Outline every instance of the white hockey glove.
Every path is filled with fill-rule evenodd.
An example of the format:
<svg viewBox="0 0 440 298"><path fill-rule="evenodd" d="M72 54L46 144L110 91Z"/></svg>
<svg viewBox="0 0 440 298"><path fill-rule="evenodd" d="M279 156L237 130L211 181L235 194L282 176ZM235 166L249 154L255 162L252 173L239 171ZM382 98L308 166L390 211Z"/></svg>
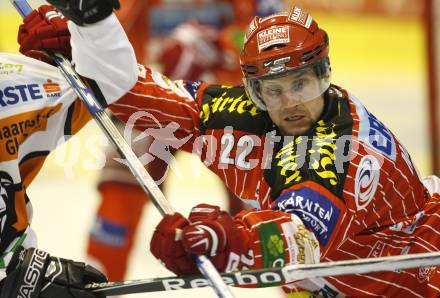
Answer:
<svg viewBox="0 0 440 298"><path fill-rule="evenodd" d="M26 249L20 247L15 252L6 270L7 276L1 282L1 289L0 298L22 297L31 298L85 298L106 297L95 294L84 289L85 284L96 282L107 282L106 276L93 267L82 263L55 257L51 257L48 253L34 248Z"/></svg>
<svg viewBox="0 0 440 298"><path fill-rule="evenodd" d="M120 4L118 0L46 0L51 4L57 8L63 15L72 21L76 24L82 26L82 25L91 24L95 23L104 19L112 13L114 9L120 9Z"/></svg>

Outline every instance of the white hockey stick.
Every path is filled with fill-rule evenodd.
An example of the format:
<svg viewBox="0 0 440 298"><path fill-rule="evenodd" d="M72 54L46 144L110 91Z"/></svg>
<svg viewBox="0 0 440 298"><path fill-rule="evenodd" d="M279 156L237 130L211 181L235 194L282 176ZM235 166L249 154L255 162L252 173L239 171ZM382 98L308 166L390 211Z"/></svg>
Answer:
<svg viewBox="0 0 440 298"><path fill-rule="evenodd" d="M175 213L161 191L127 143L97 100L88 86L81 81L80 77L73 68L69 61L61 55L57 53L47 52L56 64L58 68L77 95L86 106L94 119L122 157L125 158L130 169L133 174L146 193L148 193L151 200L162 215ZM208 280L219 297L229 298L234 296L231 291L222 279L217 270L206 256L193 256L198 268ZM31 13L32 9L26 0L9 0L23 18Z"/></svg>
<svg viewBox="0 0 440 298"><path fill-rule="evenodd" d="M252 286L261 287L278 286L282 283L287 282L291 282L304 279L331 276L357 274L399 270L408 268L423 267L430 267L440 265L440 252L434 252L430 253L415 254L341 261L329 262L317 264L303 265L290 265L279 268L268 268L257 270L252 270L221 274L222 277L226 284L238 286ZM168 277L162 278L93 284L86 286L96 292L104 293L107 295L119 295L163 291L167 291L205 287L209 286L209 281L202 276L189 276L187 277Z"/></svg>

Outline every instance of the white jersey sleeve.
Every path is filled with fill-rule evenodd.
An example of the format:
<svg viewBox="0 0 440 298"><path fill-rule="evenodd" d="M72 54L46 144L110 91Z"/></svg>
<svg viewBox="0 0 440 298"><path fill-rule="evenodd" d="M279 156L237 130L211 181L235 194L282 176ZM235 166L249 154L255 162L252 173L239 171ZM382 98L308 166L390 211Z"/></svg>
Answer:
<svg viewBox="0 0 440 298"><path fill-rule="evenodd" d="M78 26L69 20L68 26L72 36L71 40L72 50L72 58L76 71L83 76L95 80L100 88L108 104L113 103L133 87L137 80L137 76L138 72L136 58L132 47L121 25L114 14L103 20L89 26Z"/></svg>

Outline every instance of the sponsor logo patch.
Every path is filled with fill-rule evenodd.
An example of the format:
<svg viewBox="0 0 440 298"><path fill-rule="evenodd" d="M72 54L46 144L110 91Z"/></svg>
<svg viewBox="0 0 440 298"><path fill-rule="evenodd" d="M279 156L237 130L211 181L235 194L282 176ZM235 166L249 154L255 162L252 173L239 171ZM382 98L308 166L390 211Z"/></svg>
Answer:
<svg viewBox="0 0 440 298"><path fill-rule="evenodd" d="M358 166L355 178L355 187L354 191L355 197L355 202L358 210L365 209L374 197L379 183L380 173L380 167L379 163L375 157L371 155L365 155L361 160Z"/></svg>
<svg viewBox="0 0 440 298"><path fill-rule="evenodd" d="M62 96L61 88L59 84L51 80L47 80L47 82L43 83L19 84L11 85L13 84L8 85L0 86L0 108L6 109L12 106L19 104L30 103L40 100L58 98Z"/></svg>
<svg viewBox="0 0 440 298"><path fill-rule="evenodd" d="M254 17L252 21L249 25L247 33L246 33L244 42L245 44L248 39L255 31L258 27L257 17Z"/></svg>
<svg viewBox="0 0 440 298"><path fill-rule="evenodd" d="M4 160L11 160L17 157L19 146L29 137L36 132L41 131L46 131L47 123L50 117L58 112L61 108L62 104L55 105L56 106L19 114L2 119L0 130L0 153Z"/></svg>
<svg viewBox="0 0 440 298"><path fill-rule="evenodd" d="M284 179L284 184L287 185L291 183L299 183L303 178L300 169L303 165L305 154L297 153L297 146L301 144L306 142L302 136L297 137L286 145L275 155L275 159L276 165L280 174Z"/></svg>
<svg viewBox="0 0 440 298"><path fill-rule="evenodd" d="M338 137L335 128L335 124L331 123L328 124L321 120L317 122L316 133L316 138L311 149L308 151L310 155L311 169L313 169L318 176L326 183L334 187L338 186L339 182L340 182L336 173L336 169L335 162L337 158L335 154L337 147L336 142Z"/></svg>
<svg viewBox="0 0 440 298"><path fill-rule="evenodd" d="M309 29L313 19L312 18L311 16L300 8L298 7L294 7L291 11L288 17L288 21L289 20L308 29Z"/></svg>
<svg viewBox="0 0 440 298"><path fill-rule="evenodd" d="M283 240L280 231L277 226L273 221L269 223L263 224L257 228L261 245L263 267L275 267L284 265L285 255Z"/></svg>
<svg viewBox="0 0 440 298"><path fill-rule="evenodd" d="M334 124L327 124L322 121L318 121L316 129L316 134L314 138L310 140L303 136L296 137L285 145L282 149L277 152L274 159L278 168L278 172L282 177L285 185L290 185L298 183L302 181L306 171L304 171L305 167L310 167L306 170L318 176L320 184L325 185L327 189L336 191L342 184L340 179L337 174L337 170L335 162L337 158L336 152L337 148L337 135L335 131ZM306 164L306 156L309 156L309 162ZM312 146L308 148L310 141Z"/></svg>
<svg viewBox="0 0 440 298"><path fill-rule="evenodd" d="M291 58L290 55L289 57L285 57L274 60L267 61L263 63L263 66L266 67L270 67L280 65L284 65L289 62L290 62Z"/></svg>
<svg viewBox="0 0 440 298"><path fill-rule="evenodd" d="M0 63L0 75L7 75L15 73L21 73L25 65L21 64L4 63Z"/></svg>
<svg viewBox="0 0 440 298"><path fill-rule="evenodd" d="M298 254L299 256L299 251L298 246L295 239L295 234L296 234L298 230L296 226L291 222L288 222L281 224L281 227L288 246L289 259L292 264L295 259L296 261Z"/></svg>
<svg viewBox="0 0 440 298"><path fill-rule="evenodd" d="M257 36L258 44L258 48L260 52L265 49L273 45L289 43L290 41L289 32L289 28L286 24L281 26L274 26L259 32L258 32Z"/></svg>
<svg viewBox="0 0 440 298"><path fill-rule="evenodd" d="M0 106L5 107L17 104L21 102L26 103L35 100L44 99L41 88L39 84L33 83L35 84L19 84L11 86L1 87L0 90Z"/></svg>
<svg viewBox="0 0 440 298"><path fill-rule="evenodd" d="M203 124L207 123L213 115L221 112L235 114L247 114L248 116L255 117L261 113L252 101L243 94L233 95L225 91L221 96L213 98L212 102L203 104L201 108L200 117Z"/></svg>
<svg viewBox="0 0 440 298"><path fill-rule="evenodd" d="M294 191L288 191L279 197L275 202L273 209L280 210L285 212L297 214L301 219L306 227L313 231L321 245L325 246L330 238L339 218L340 210L333 202L322 195L318 192L309 188L304 187Z"/></svg>
<svg viewBox="0 0 440 298"><path fill-rule="evenodd" d="M56 83L53 83L52 80L48 80L47 83L43 84L43 87L46 93L53 93L60 92L61 90L60 85Z"/></svg>
<svg viewBox="0 0 440 298"><path fill-rule="evenodd" d="M393 137L389 129L382 123L372 114L367 111L362 105L360 101L354 96L350 94L350 97L355 104L357 113L359 116L360 123L359 124L359 140L365 144L369 147L379 152L394 161L396 160L396 145Z"/></svg>
<svg viewBox="0 0 440 298"><path fill-rule="evenodd" d="M51 80L47 80L47 81L44 85L43 83L43 88L48 98L57 98L61 96L61 88L59 84L54 82Z"/></svg>

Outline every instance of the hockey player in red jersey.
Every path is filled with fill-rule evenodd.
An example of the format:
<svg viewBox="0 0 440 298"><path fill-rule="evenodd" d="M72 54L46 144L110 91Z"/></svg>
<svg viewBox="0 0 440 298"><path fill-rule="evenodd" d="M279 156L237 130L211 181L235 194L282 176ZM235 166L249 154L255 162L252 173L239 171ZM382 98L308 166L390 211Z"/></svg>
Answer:
<svg viewBox="0 0 440 298"><path fill-rule="evenodd" d="M215 206L201 204L193 208L188 220L178 213L165 216L158 225L151 240L151 251L170 270L179 275L193 274L197 271L190 254L206 254L220 271L280 266L287 264L311 263L436 251L440 250L439 216L440 184L438 177L421 178L406 150L389 129L363 106L360 100L342 88L330 83L329 39L325 31L321 29L308 13L294 6L288 13L280 13L262 19L257 17L250 24L240 59L244 80L244 86L209 85L203 82L171 81L159 73L144 67L140 69L138 82L130 92L117 101L112 101L110 107L120 119L141 130L146 128L164 142L187 141L179 148L198 154L207 167L217 174L234 193L254 210L241 212L233 218ZM292 297L299 294L328 296L438 297L440 293L440 279L437 267L408 269L397 271L310 279L284 285L284 290Z"/></svg>
<svg viewBox="0 0 440 298"><path fill-rule="evenodd" d="M73 57L78 71L95 81L90 81L90 86L99 86L106 98L117 99L125 93L135 84L137 78L122 70L137 68L134 52L121 26L112 12L113 8L118 6L118 1L83 1L78 22L88 24L84 26L71 23L68 28L65 18L51 6L43 6L26 17L19 31L20 52L29 56L44 60L44 62L21 55L0 52L0 227L0 298L21 297L40 298L83 298L104 297L90 292L83 287L92 282L106 282L106 276L95 268L84 263L56 257L37 248L36 236L31 226L33 212L31 201L27 194L28 188L41 169L47 156L58 145L80 130L91 118L87 109L77 97L74 91L57 68L45 62L50 61L48 56L35 50L33 45L37 43L40 49L53 48L57 49L67 56ZM71 54L69 28L72 33L71 43L74 50ZM116 80L123 84L118 86L111 83ZM47 195L52 196L49 188Z"/></svg>
<svg viewBox="0 0 440 298"><path fill-rule="evenodd" d="M172 79L185 79L194 81L209 78L209 83L218 82L225 84L241 84L242 78L238 57L247 25L254 15L265 16L279 10L283 4L280 0L269 3L258 0L234 0L180 1L162 1L126 0L121 2L122 6L116 13L134 47L138 61L144 64L154 63L161 66L163 74ZM148 201L148 197L125 165L113 160L120 156L110 145L106 153L107 161L101 172L97 187L100 195L100 200L95 221L90 233L87 249L89 260L105 272L110 280L123 280L127 270L128 262L144 207ZM161 188L164 184L170 160L164 161L156 156L146 166L148 171ZM243 205L227 188L229 213L235 214L243 209ZM137 155L141 156L148 152L152 139L145 138L141 141L134 143L132 147ZM148 44L160 42L160 51L156 57L147 54ZM159 15L165 15L169 18L159 19Z"/></svg>
<svg viewBox="0 0 440 298"><path fill-rule="evenodd" d="M214 86L196 82L170 82L152 70L145 69L131 93L111 107L120 119L133 122L140 129L150 126L148 116L129 119L134 112L145 111L152 114L164 126L172 122L179 123L179 128L175 133L176 139L191 138L182 149L198 152L205 163L241 199L257 210L241 212L233 218L215 206L201 205L194 208L189 217L190 223L178 214L166 216L157 227L151 242L151 252L176 274L189 274L197 272L188 254L207 254L220 271L278 266L286 264L309 263L424 252L440 250L439 194L432 186L439 183L435 176L425 181L421 179L407 152L388 128L366 109L356 97L340 87L330 84L329 42L327 35L305 11L295 6L289 13L254 19L249 27L241 57L241 65L246 85L236 87ZM434 266L427 274L425 269L411 269L393 272L311 279L283 286L288 293L307 292L324 295L371 296L437 297L440 292L440 278Z"/></svg>

